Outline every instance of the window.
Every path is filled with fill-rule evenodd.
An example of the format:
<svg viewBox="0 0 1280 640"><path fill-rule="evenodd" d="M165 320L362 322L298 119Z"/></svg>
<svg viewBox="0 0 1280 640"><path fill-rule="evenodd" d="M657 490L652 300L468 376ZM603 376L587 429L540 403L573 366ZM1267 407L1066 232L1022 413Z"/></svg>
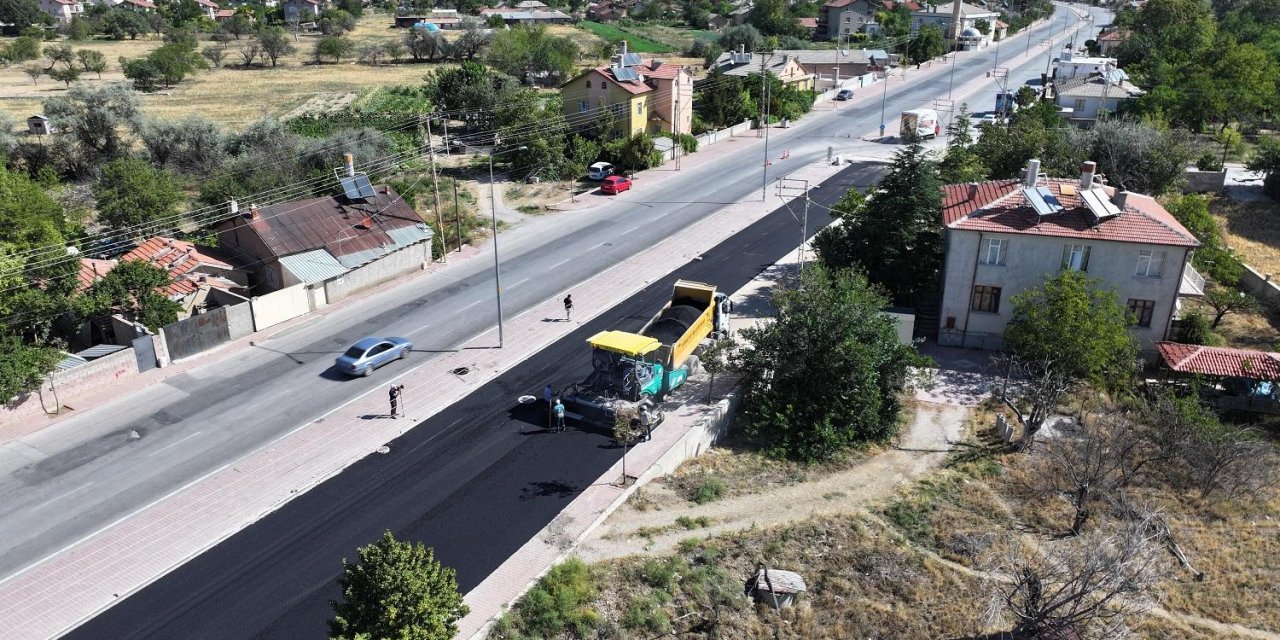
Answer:
<svg viewBox="0 0 1280 640"><path fill-rule="evenodd" d="M637 103L636 108L636 115L643 115L643 105L644 107L643 101Z"/></svg>
<svg viewBox="0 0 1280 640"><path fill-rule="evenodd" d="M971 308L975 311L994 313L998 313L1001 293L1001 288L981 285L974 286Z"/></svg>
<svg viewBox="0 0 1280 640"><path fill-rule="evenodd" d="M1151 325L1155 302L1150 300L1128 299L1128 309L1135 319L1135 325L1139 327L1150 327Z"/></svg>
<svg viewBox="0 0 1280 640"><path fill-rule="evenodd" d="M1008 244L1008 240L998 239L987 239L984 246L981 259L982 264L988 265L1001 266L1005 265L1005 257Z"/></svg>
<svg viewBox="0 0 1280 640"><path fill-rule="evenodd" d="M1073 110L1077 112L1083 112L1086 108L1086 99L1075 99L1074 103Z"/></svg>
<svg viewBox="0 0 1280 640"><path fill-rule="evenodd" d="M1087 271L1090 251L1090 246L1079 244L1068 244L1064 246L1061 266L1062 270Z"/></svg>
<svg viewBox="0 0 1280 640"><path fill-rule="evenodd" d="M587 100L580 100L578 106L580 113L586 113L589 109L589 105Z"/></svg>
<svg viewBox="0 0 1280 640"><path fill-rule="evenodd" d="M587 80L586 83L586 88L589 89L592 87L592 84L590 80Z"/></svg>
<svg viewBox="0 0 1280 640"><path fill-rule="evenodd" d="M1165 257L1165 252L1161 252L1149 250L1139 250L1139 254L1137 264L1135 271L1135 276L1146 278L1160 278L1162 274L1163 265Z"/></svg>

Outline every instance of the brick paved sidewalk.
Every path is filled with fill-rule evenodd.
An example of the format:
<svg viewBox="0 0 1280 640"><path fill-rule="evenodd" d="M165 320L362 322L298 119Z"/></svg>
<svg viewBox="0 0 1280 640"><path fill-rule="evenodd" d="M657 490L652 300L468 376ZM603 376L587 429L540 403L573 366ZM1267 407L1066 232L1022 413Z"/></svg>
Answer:
<svg viewBox="0 0 1280 640"><path fill-rule="evenodd" d="M360 416L385 412L381 389L358 398L313 423L305 424L253 453L195 481L97 533L45 559L0 583L0 640L54 638L274 510L303 491L327 479L441 409L568 333L574 325L542 322L541 318L562 313L557 295L508 321L505 350L466 350L448 354L397 377L410 397L424 399L411 405L408 421L364 420ZM577 310L583 321L605 311L653 281L653 264L679 264L696 257L772 210L777 204L747 201L726 207L679 234L620 263L571 290L579 300ZM840 168L809 164L796 174L817 181L834 174ZM472 345L496 344L496 329L473 339ZM448 373L459 366L472 371L464 378Z"/></svg>

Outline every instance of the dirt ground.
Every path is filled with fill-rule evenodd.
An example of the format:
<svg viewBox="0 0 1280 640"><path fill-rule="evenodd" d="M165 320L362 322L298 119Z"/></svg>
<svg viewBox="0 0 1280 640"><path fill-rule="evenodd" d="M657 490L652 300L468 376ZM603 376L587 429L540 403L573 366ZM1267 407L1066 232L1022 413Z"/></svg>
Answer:
<svg viewBox="0 0 1280 640"><path fill-rule="evenodd" d="M1272 201L1241 202L1218 196L1211 201L1210 210L1221 222L1227 243L1244 261L1265 274L1280 275L1280 204Z"/></svg>
<svg viewBox="0 0 1280 640"><path fill-rule="evenodd" d="M657 482L644 489L646 500L638 506L634 501L618 510L581 545L577 553L585 560L596 561L624 557L640 551L659 553L668 551L687 538L779 525L816 516L856 512L892 494L902 486L926 474L945 459L950 443L959 439L969 411L966 407L927 403L919 403L897 446L865 460L846 470L809 482L764 488L760 491L696 505L674 490L669 482Z"/></svg>

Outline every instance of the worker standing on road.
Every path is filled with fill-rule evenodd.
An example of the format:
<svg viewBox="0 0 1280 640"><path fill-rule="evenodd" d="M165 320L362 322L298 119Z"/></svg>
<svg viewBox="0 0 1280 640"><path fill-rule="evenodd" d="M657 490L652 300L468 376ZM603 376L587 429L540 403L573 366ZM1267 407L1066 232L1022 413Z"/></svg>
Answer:
<svg viewBox="0 0 1280 640"><path fill-rule="evenodd" d="M653 422L653 418L650 412L648 404L642 404L639 415L639 422L641 427L645 434L644 440L647 441L651 440Z"/></svg>
<svg viewBox="0 0 1280 640"><path fill-rule="evenodd" d="M543 399L547 406L548 416L548 427L553 426L554 422L553 408L554 392L552 384L548 384L544 387L543 394Z"/></svg>
<svg viewBox="0 0 1280 640"><path fill-rule="evenodd" d="M398 414L398 402L400 397L403 392L403 385L395 385L393 384L390 389L389 393L390 409L390 416L394 419L396 419Z"/></svg>
<svg viewBox="0 0 1280 640"><path fill-rule="evenodd" d="M564 306L566 314L566 321L571 321L571 315L573 308L573 303L572 299L571 294L566 296L564 300Z"/></svg>
<svg viewBox="0 0 1280 640"><path fill-rule="evenodd" d="M554 400L553 411L555 419L555 432L563 432L565 429L565 424L564 420L565 416L565 408L558 397Z"/></svg>

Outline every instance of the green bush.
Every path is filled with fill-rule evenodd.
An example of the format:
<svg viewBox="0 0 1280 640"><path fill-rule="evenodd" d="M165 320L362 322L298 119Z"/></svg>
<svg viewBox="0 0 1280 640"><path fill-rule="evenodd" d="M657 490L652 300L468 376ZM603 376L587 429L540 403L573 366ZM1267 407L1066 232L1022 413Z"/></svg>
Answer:
<svg viewBox="0 0 1280 640"><path fill-rule="evenodd" d="M698 149L698 141L696 137L687 133L682 133L675 136L675 140L685 154L690 154L696 152Z"/></svg>
<svg viewBox="0 0 1280 640"><path fill-rule="evenodd" d="M643 583L653 588L671 592L676 588L681 575L687 571L688 567L687 563L680 557L672 557L664 560L655 558L648 559L640 568L638 578Z"/></svg>
<svg viewBox="0 0 1280 640"><path fill-rule="evenodd" d="M622 627L633 630L645 632L654 635L663 635L671 632L671 620L658 601L651 596L638 596L632 598L621 621Z"/></svg>
<svg viewBox="0 0 1280 640"><path fill-rule="evenodd" d="M1185 344L1202 345L1215 345L1222 341L1212 332L1211 321L1209 317L1198 309L1194 309L1184 315L1180 320L1178 336L1178 341Z"/></svg>
<svg viewBox="0 0 1280 640"><path fill-rule="evenodd" d="M600 623L600 615L589 605L596 596L597 588L587 566L578 558L572 558L554 567L528 593L515 609L516 617L510 626L513 632L520 630L534 637L557 637L567 631L581 637L587 637ZM507 635L502 638L522 637L514 635Z"/></svg>
<svg viewBox="0 0 1280 640"><path fill-rule="evenodd" d="M1222 171L1224 167L1223 163L1219 157L1213 152L1207 151L1201 155L1196 164L1197 169L1201 171L1215 172Z"/></svg>
<svg viewBox="0 0 1280 640"><path fill-rule="evenodd" d="M727 486L723 479L716 476L708 476L695 490L692 500L698 504L704 504L721 498L727 491Z"/></svg>

